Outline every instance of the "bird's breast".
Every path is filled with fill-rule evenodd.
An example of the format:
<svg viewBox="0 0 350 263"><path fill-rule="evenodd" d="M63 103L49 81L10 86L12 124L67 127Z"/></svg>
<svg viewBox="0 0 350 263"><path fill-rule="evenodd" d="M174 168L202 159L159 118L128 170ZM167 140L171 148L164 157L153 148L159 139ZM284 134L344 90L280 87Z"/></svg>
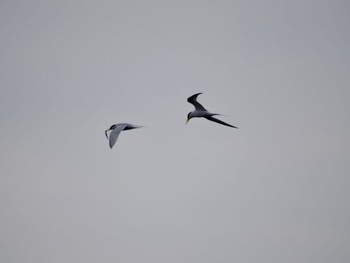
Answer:
<svg viewBox="0 0 350 263"><path fill-rule="evenodd" d="M191 115L192 118L201 117L207 117L212 115L210 112L206 111L201 111L195 110L197 111L193 111Z"/></svg>

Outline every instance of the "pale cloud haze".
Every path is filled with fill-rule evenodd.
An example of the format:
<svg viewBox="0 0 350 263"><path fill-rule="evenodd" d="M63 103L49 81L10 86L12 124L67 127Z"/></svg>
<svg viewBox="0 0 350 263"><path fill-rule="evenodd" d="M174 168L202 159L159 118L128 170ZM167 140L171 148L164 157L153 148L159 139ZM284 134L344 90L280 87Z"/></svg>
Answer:
<svg viewBox="0 0 350 263"><path fill-rule="evenodd" d="M83 262L164 263L193 262L262 262L307 263L350 262L349 155L350 69L350 2L337 0L269 1L42 1L27 1L1 1L0 6L0 116L1 128L0 151L0 262L12 263ZM204 92L198 99L208 110L224 114L221 119L240 128L233 129L200 119L193 119L185 126L186 114L194 109L185 99L196 92ZM109 149L103 130L118 122L129 122L146 127L122 133L113 149Z"/></svg>

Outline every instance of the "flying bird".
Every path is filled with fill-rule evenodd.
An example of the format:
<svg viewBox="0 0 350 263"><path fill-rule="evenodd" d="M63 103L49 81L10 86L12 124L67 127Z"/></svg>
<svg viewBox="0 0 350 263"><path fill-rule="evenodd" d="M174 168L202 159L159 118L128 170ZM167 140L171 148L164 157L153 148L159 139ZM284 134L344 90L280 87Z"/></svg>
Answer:
<svg viewBox="0 0 350 263"><path fill-rule="evenodd" d="M117 139L121 131L125 130L129 130L143 127L144 126L135 125L127 123L118 123L120 124L115 124L110 127L109 129L105 130L105 134L107 138L108 140L109 138L109 145L111 149L113 149L112 148L116 142ZM109 131L111 131L109 135L108 137L108 134Z"/></svg>
<svg viewBox="0 0 350 263"><path fill-rule="evenodd" d="M198 95L203 94L201 93L196 93L188 98L187 101L192 104L195 108L195 110L189 113L188 112L186 124L188 123L191 118L196 118L203 117L210 121L211 121L230 127L234 128L238 128L238 127L231 125L222 121L218 119L213 117L213 116L220 115L222 114L212 113L210 112L205 109L197 100Z"/></svg>

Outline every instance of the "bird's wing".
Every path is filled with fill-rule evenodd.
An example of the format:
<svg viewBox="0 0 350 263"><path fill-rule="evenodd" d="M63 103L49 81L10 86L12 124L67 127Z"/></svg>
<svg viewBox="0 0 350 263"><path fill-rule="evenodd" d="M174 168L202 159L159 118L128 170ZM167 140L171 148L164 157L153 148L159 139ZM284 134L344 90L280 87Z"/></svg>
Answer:
<svg viewBox="0 0 350 263"><path fill-rule="evenodd" d="M218 119L213 117L214 116L206 116L208 117L204 117L207 119L214 122L230 127L235 128L239 128L237 127L236 127L227 123L224 122Z"/></svg>
<svg viewBox="0 0 350 263"><path fill-rule="evenodd" d="M206 110L197 100L198 95L202 94L203 93L199 93L195 94L191 96L186 100L193 105L194 105L196 111L197 110L206 111Z"/></svg>
<svg viewBox="0 0 350 263"><path fill-rule="evenodd" d="M115 129L111 131L109 138L109 144L110 148L112 148L116 142L117 139L121 131L124 130L127 125L128 124L119 124Z"/></svg>

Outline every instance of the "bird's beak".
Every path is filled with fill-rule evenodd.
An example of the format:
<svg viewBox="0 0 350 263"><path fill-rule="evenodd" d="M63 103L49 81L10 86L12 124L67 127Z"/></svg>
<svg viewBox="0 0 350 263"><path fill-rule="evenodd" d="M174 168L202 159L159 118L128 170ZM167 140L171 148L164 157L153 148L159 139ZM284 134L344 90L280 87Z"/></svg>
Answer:
<svg viewBox="0 0 350 263"><path fill-rule="evenodd" d="M187 117L186 124L187 125L190 119L188 118Z"/></svg>
<svg viewBox="0 0 350 263"><path fill-rule="evenodd" d="M105 130L105 134L107 139L108 139L108 135L107 132L111 130L110 129L106 129L108 130Z"/></svg>

